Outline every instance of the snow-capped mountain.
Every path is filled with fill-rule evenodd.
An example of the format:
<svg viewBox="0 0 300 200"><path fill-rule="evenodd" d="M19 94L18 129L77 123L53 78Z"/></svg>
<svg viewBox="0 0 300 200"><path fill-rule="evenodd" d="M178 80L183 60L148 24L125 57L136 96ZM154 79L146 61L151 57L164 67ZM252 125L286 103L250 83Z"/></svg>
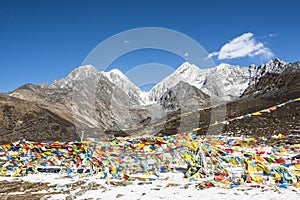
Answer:
<svg viewBox="0 0 300 200"><path fill-rule="evenodd" d="M259 66L252 65L249 67L234 66L227 64L221 64L213 68L205 69L201 69L194 65L187 62L183 63L177 70L158 84L150 91L148 96L151 101L156 101L169 89L173 87L181 81L183 81L201 90L209 95L214 98L220 99L225 101L229 101L237 98L241 96L247 87L251 85L256 83L261 77L268 73L280 73L290 65L290 64L284 61L277 59L273 59L266 64L262 64Z"/></svg>
<svg viewBox="0 0 300 200"><path fill-rule="evenodd" d="M52 120L52 116L58 116L62 119L50 126L57 128L57 124L68 124L68 127L64 129L57 129L57 134L62 134L63 130L76 130L71 125L75 126L77 132L85 132L87 136L95 137L95 134L104 136L111 131L122 135L126 135L123 130L137 130L141 131L147 129L146 126L151 125L148 132L160 131L164 124L160 124L155 131L151 124L158 124L164 122L163 118L173 115L175 119L181 119L177 115L184 111L188 112L211 106L213 99L217 99L217 103L236 99L244 95L251 95L256 87L265 92L262 87L269 84L268 81L255 85L268 74L280 74L288 68L300 70L300 63L288 63L278 59L273 59L266 64L262 64L258 66L252 65L248 67L234 66L227 64L221 64L213 68L203 69L187 62L183 63L178 69L155 86L149 92L145 92L137 87L120 71L115 69L108 72L101 72L96 68L90 65L82 66L75 69L65 78L54 81L52 84L43 84L37 85L27 84L6 95L10 98L23 99L16 102L33 102L39 107L35 110L48 115L36 119L39 121L46 119ZM17 128L9 129L14 126L14 121L7 127L7 131L27 131L21 123ZM274 80L269 78L265 80ZM28 107L30 103L25 104ZM249 88L246 93L244 91ZM14 120L18 122L18 118Z"/></svg>
<svg viewBox="0 0 300 200"><path fill-rule="evenodd" d="M75 69L65 78L56 81L52 84L42 84L38 86L31 85L30 87L20 88L9 94L11 96L27 100L33 100L52 105L62 103L68 108L66 112L71 112L71 102L73 101L73 109L82 117L81 121L88 125L97 127L101 122L103 127L106 127L116 119L120 120L125 124L130 125L132 121L125 120L127 114L129 116L128 109L144 110L141 115L134 114L136 121L142 120L150 116L149 105L161 105L160 111L165 110L164 106L168 105L168 111L170 107L178 108L178 102L173 105L174 102L168 93L174 88L178 97L176 101L186 102L188 99L180 94L187 94L193 96L198 96L199 105L209 105L203 101L213 98L224 101L229 101L239 98L248 87L258 82L264 76L268 73L280 73L287 68L291 67L300 69L299 65L288 63L278 59L274 59L265 64L258 66L252 65L248 67L234 66L227 64L221 64L213 68L203 69L187 62L183 63L178 69L155 86L148 92L142 91L131 82L120 70L114 69L108 72L101 72L96 68L90 65L82 66ZM89 110L98 110L101 121L95 120L96 116L89 117ZM74 101L80 102L78 106L85 104L86 110L74 107ZM194 94L187 93L186 91L196 91L190 87L196 87L199 91ZM57 108L55 110L60 116L63 109ZM95 102L97 102L97 108L95 108ZM202 95L204 92L208 97ZM67 119L71 120L71 116Z"/></svg>
<svg viewBox="0 0 300 200"><path fill-rule="evenodd" d="M131 128L146 120L151 116L151 119L156 119L162 115L158 114L162 109L147 109L144 101L141 97L145 93L138 88L119 70L112 70L108 72L101 72L91 65L81 66L75 69L65 78L54 81L52 84L42 84L37 86L31 85L21 87L7 95L29 101L37 101L41 105L48 108L52 112L63 117L74 124L79 132L85 132L85 135L92 137L95 132L102 132L105 137L104 130L118 130ZM157 113L151 114L155 111Z"/></svg>
<svg viewBox="0 0 300 200"><path fill-rule="evenodd" d="M62 95L71 94L74 83L84 80L90 80L94 79L98 81L104 79L112 84L113 88L117 87L120 90L127 94L129 98L129 103L131 106L153 104L157 103L166 92L177 85L181 81L190 84L213 98L229 101L240 97L247 87L254 84L262 78L266 73L280 73L289 67L298 67L279 59L274 59L266 63L258 66L252 65L248 67L236 66L223 63L213 68L202 69L195 65L185 62L174 72L152 88L149 92L145 92L136 86L118 69L114 69L108 72L101 72L91 65L82 66L72 71L66 78L55 81L50 85L40 84L41 88L47 88L48 93L54 91ZM114 91L112 90L113 95Z"/></svg>

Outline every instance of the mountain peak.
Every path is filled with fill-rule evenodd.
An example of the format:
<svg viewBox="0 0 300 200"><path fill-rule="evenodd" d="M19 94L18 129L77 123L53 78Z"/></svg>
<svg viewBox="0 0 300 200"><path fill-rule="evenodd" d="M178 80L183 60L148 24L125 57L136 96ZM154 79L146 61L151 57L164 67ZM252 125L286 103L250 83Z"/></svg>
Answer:
<svg viewBox="0 0 300 200"><path fill-rule="evenodd" d="M107 74L112 75L110 74L115 74L121 77L125 77L124 73L118 69L113 69L107 72L104 72Z"/></svg>
<svg viewBox="0 0 300 200"><path fill-rule="evenodd" d="M122 72L118 69L113 69L107 72L103 72L103 73L109 81L113 83L127 94L128 94L131 99L133 99L132 101L137 103L144 104L144 98L140 96L143 92Z"/></svg>
<svg viewBox="0 0 300 200"><path fill-rule="evenodd" d="M50 88L54 89L58 88L62 89L65 88L69 88L73 87L73 83L79 81L86 79L94 79L91 77L96 77L100 73L98 69L95 67L91 65L83 65L85 66L80 66L76 68L69 73L66 78L63 78L56 80L51 84L50 85L46 84L41 84L40 86L43 88Z"/></svg>
<svg viewBox="0 0 300 200"><path fill-rule="evenodd" d="M92 74L95 74L99 73L99 70L95 67L91 65L83 65L85 66L80 66L72 71L67 77L66 79L69 80L74 80L86 77Z"/></svg>
<svg viewBox="0 0 300 200"><path fill-rule="evenodd" d="M284 65L289 63L285 61L278 58L274 58L270 60L266 65L275 65L273 64L277 65L275 64L279 65L278 64Z"/></svg>
<svg viewBox="0 0 300 200"><path fill-rule="evenodd" d="M98 72L98 70L95 66L91 65L82 65L84 66L80 66L72 71L71 73L74 71L92 71L97 70Z"/></svg>
<svg viewBox="0 0 300 200"><path fill-rule="evenodd" d="M73 70L71 72L68 76L68 77L71 76L71 77L74 76L81 74L96 73L100 72L99 71L97 68L91 65L83 65L85 66L80 66L77 68L76 68Z"/></svg>
<svg viewBox="0 0 300 200"><path fill-rule="evenodd" d="M281 73L286 67L288 63L289 62L286 62L277 58L273 58L275 59L270 60L265 66L267 72L276 73Z"/></svg>
<svg viewBox="0 0 300 200"><path fill-rule="evenodd" d="M200 68L195 65L188 62L185 62L181 65L180 65L176 71L177 72L181 74L186 72L187 71L197 71L201 70Z"/></svg>
<svg viewBox="0 0 300 200"><path fill-rule="evenodd" d="M233 65L231 65L227 63L222 63L216 66L217 69L220 69L232 66Z"/></svg>
<svg viewBox="0 0 300 200"><path fill-rule="evenodd" d="M125 74L123 74L123 72L118 69L113 69L107 72L103 72L104 75L112 82L116 84L117 82L120 83L120 81L123 82L125 81L128 85L128 83L130 84L131 82Z"/></svg>

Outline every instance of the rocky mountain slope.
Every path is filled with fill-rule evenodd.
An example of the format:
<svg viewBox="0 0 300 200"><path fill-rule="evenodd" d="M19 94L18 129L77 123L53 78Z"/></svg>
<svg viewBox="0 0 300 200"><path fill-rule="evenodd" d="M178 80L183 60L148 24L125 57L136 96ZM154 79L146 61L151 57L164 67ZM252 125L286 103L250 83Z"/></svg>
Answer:
<svg viewBox="0 0 300 200"><path fill-rule="evenodd" d="M281 73L274 73L270 72L265 75L259 82L250 86L243 92L242 97L250 97L248 96L263 98L274 98L280 99L284 97L288 98L292 98L298 95L300 95L299 93L300 85L300 62L295 62L297 63L289 64L288 67Z"/></svg>
<svg viewBox="0 0 300 200"><path fill-rule="evenodd" d="M94 137L97 135L105 139L105 130L111 130L117 131L124 128L129 129L134 124L132 120L140 121L150 116L144 108L138 106L145 104L139 95L142 91L131 83L127 77L119 71L115 70L106 73L100 72L93 66L83 66L73 70L66 78L55 81L52 85L44 84L38 86L30 85L25 85L6 95L28 101L37 103L42 107L62 117L74 125L80 136L83 131L85 137Z"/></svg>
<svg viewBox="0 0 300 200"><path fill-rule="evenodd" d="M74 124L60 116L52 112L48 109L44 108L37 103L30 101L23 100L5 95L0 95L0 132L1 136L0 139L0 143L15 141L22 137L37 141L42 141L57 140L58 138L62 140L79 140L77 133L76 135Z"/></svg>
<svg viewBox="0 0 300 200"><path fill-rule="evenodd" d="M155 133L162 134L172 134L181 131L188 131L181 128L180 122L186 121L185 127L192 129L199 126L205 126L211 122L211 113L218 104L227 106L226 117L243 114L289 98L295 98L300 93L299 80L300 63L288 63L278 59L273 59L264 65L244 67L222 64L214 68L206 69L201 69L194 65L187 63L182 64L177 70L158 84L148 93L142 91L138 88L119 70L113 70L109 72L99 72L94 66L82 66L72 71L66 78L58 80L51 84L45 84L37 85L27 84L10 93L1 95L0 108L0 126L1 142L10 141L23 135L32 140L46 140L85 139L89 137L95 137L101 139L106 139L112 136ZM233 127L245 128L245 124L238 124L238 126L228 126L222 131L240 133ZM300 120L296 112L297 108L292 111L286 111L281 115L286 117L284 113L290 112L294 118L288 118L289 124L291 120ZM194 112L200 112L200 121L184 119L192 119ZM280 129L275 126L279 130L287 130L292 128L285 127ZM252 123L259 124L259 122L251 122ZM292 125L295 130L296 126Z"/></svg>
<svg viewBox="0 0 300 200"><path fill-rule="evenodd" d="M219 111L222 114L222 109L226 108L226 119L229 119L268 108L299 97L300 95L300 73L299 62L290 65L281 73L267 73L254 84L249 86L243 93L240 98L222 105L218 106L215 108L210 108L197 111L200 116L198 127L204 127L197 132L200 134L214 133L218 134L220 133L238 136L239 135L256 135L260 136L278 134L284 134L294 132L300 133L300 102L295 102L283 107L277 109L276 111L258 116L251 117L233 121L229 125L212 127L210 131L208 131L208 125L213 123L211 120L212 112L216 112L213 114L217 116ZM169 118L164 129L158 133L158 135L173 134L177 133L182 119L180 113L173 113L173 116ZM190 113L191 116L196 114Z"/></svg>

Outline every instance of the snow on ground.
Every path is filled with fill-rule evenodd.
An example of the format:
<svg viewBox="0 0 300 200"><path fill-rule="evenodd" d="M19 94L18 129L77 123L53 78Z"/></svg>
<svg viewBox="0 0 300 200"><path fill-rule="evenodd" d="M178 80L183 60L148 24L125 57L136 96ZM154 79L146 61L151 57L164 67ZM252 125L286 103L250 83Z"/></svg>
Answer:
<svg viewBox="0 0 300 200"><path fill-rule="evenodd" d="M0 181L14 181L17 185L19 181L49 183L50 189L37 192L46 194L42 199L56 200L69 199L114 199L127 200L160 199L170 200L197 199L215 200L232 199L242 200L265 199L271 199L276 200L283 199L287 200L298 199L300 198L300 188L296 188L291 186L286 189L275 189L271 186L264 186L264 188L254 188L243 186L231 189L212 187L200 190L195 187L200 182L194 181L190 181L183 178L183 174L180 172L170 172L160 174L156 180L146 181L138 180L132 181L128 181L113 179L107 180L101 179L96 176L92 177L76 178L62 178L55 174L42 174L30 175L22 178L4 177L0 177ZM17 195L13 192L6 195ZM137 175L138 177L142 177L141 175ZM22 192L18 192L20 195Z"/></svg>

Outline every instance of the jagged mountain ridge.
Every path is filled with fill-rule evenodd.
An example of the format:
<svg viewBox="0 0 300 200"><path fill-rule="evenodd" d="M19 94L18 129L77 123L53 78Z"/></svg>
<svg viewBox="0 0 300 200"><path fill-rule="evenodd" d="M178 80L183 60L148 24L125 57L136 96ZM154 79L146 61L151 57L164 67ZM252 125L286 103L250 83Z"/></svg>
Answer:
<svg viewBox="0 0 300 200"><path fill-rule="evenodd" d="M258 82L265 74L270 73L280 73L287 68L291 67L295 67L299 69L299 66L283 61L279 59L273 59L266 64L262 64L259 66L252 65L248 67L234 66L227 64L221 64L213 68L203 69L189 63L184 63L173 73L155 86L153 88L149 93L149 99L153 101L157 100L170 88L174 87L179 81L183 81L188 83L196 87L206 93L210 96L214 98L221 99L225 101L231 101L240 97L248 86L252 85Z"/></svg>
<svg viewBox="0 0 300 200"><path fill-rule="evenodd" d="M58 97L54 99L60 99L60 95L64 97L69 94L71 94L74 83L80 81L85 78L89 78L92 74L96 74L98 76L104 76L112 83L127 94L130 99L130 104L135 105L155 103L163 96L165 92L172 88L181 81L185 82L201 90L205 93L212 97L227 100L232 100L241 96L247 87L254 84L267 73L280 73L290 67L299 69L299 66L277 59L273 59L266 64L262 64L259 66L252 65L248 67L234 66L227 64L221 64L213 68L203 69L187 62L183 63L176 71L155 86L148 92L144 92L134 85L120 70L114 69L108 72L100 72L94 67L90 65L80 67L74 70L64 79L56 80L52 85L44 84L38 85L49 93L52 91L54 96ZM27 99L15 91L9 95L23 99Z"/></svg>
<svg viewBox="0 0 300 200"><path fill-rule="evenodd" d="M244 98L252 97L257 98L275 98L279 99L284 97L289 98L293 98L299 95L300 87L300 62L295 62L293 67L289 67L285 69L282 73L268 73L258 82L248 87L243 93L241 97ZM278 94L280 93L281 95Z"/></svg>
<svg viewBox="0 0 300 200"><path fill-rule="evenodd" d="M226 64L222 64L214 68L208 69L201 69L194 65L185 63L179 67L176 71L154 87L150 92L146 93L137 88L123 73L118 70L113 70L109 72L99 72L94 66L82 66L72 71L66 78L55 81L53 84L42 84L37 86L29 84L25 85L10 93L3 94L16 98L35 103L42 109L48 110L69 123L75 126L77 132L85 132L85 135L94 137L100 134L102 138L109 133L125 135L129 132L124 130L137 130L140 132L148 128L148 132L160 131L152 128L164 117L182 115L183 102L188 105L196 105L185 111L189 112L190 110L209 107L213 98L225 101L237 99L245 93L246 89L258 83L262 78L269 74L280 74L285 70L290 68L295 69L300 69L299 63L288 63L278 59L273 59L264 65L247 67L233 66ZM14 129L6 130L0 130L6 134L13 134ZM130 131L133 135L136 131ZM22 132L21 128L18 132Z"/></svg>

